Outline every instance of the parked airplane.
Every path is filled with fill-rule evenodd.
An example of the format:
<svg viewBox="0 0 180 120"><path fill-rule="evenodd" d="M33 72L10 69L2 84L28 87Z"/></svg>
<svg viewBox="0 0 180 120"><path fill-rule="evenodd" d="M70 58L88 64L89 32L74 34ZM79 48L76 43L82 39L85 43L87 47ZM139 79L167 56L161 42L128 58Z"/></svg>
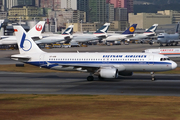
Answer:
<svg viewBox="0 0 180 120"><path fill-rule="evenodd" d="M104 25L93 34L73 34L73 37L70 43L70 44L73 43L86 43L90 41L96 40L100 40L107 37L107 31L109 27L110 23L105 23Z"/></svg>
<svg viewBox="0 0 180 120"><path fill-rule="evenodd" d="M166 44L166 46L171 45L173 45L174 42L176 46L178 43L179 42L180 42L178 30L179 28L179 23L177 24L176 33L174 34L160 33L158 36L157 43L159 43L161 47L162 46L164 45L162 44Z"/></svg>
<svg viewBox="0 0 180 120"><path fill-rule="evenodd" d="M148 53L155 53L162 54L169 57L180 57L180 48L166 48L160 49L161 48L157 49L147 49L141 52Z"/></svg>
<svg viewBox="0 0 180 120"><path fill-rule="evenodd" d="M121 34L110 34L106 37L108 38L103 39L103 41L108 42L120 41L125 39L133 37L134 32L136 28L137 24L134 24L132 25L126 30Z"/></svg>
<svg viewBox="0 0 180 120"><path fill-rule="evenodd" d="M41 50L35 43L28 35L24 29L20 26L14 26L15 36L16 34L20 54L12 55L11 58L15 60L19 60L28 64L56 70L74 70L88 72L91 74L86 78L89 81L95 80L92 74L97 75L98 75L100 79L103 78L117 78L119 74L120 75L127 76L131 76L133 73L133 71L148 71L152 72L152 80L156 79L154 78L154 72L159 71L165 71L175 69L177 66L177 64L169 59L169 58L163 55L158 54L146 53L109 53L105 52L99 53L78 53L80 52L75 53L71 52L67 53L47 53Z"/></svg>
<svg viewBox="0 0 180 120"><path fill-rule="evenodd" d="M62 42L70 42L70 41L72 38L73 29L74 25L70 25L61 35L57 34L49 35L43 34L42 38L40 40L36 40L35 43L38 44L42 44L40 43L45 44L53 43Z"/></svg>
<svg viewBox="0 0 180 120"><path fill-rule="evenodd" d="M37 23L32 29L28 31L28 35L31 37L41 37L41 33L43 29L45 22L46 21L41 21ZM13 45L17 44L16 36L1 36L0 45Z"/></svg>
<svg viewBox="0 0 180 120"><path fill-rule="evenodd" d="M3 32L1 28L3 23L4 23L4 19L0 19L0 35L1 37L4 33L3 34L4 30Z"/></svg>
<svg viewBox="0 0 180 120"><path fill-rule="evenodd" d="M0 22L0 29L1 29L3 22L4 24L4 19L1 19Z"/></svg>
<svg viewBox="0 0 180 120"><path fill-rule="evenodd" d="M143 33L141 34L136 34L132 37L128 39L127 40L127 41L134 40L141 40L139 41L143 42L142 39L148 38L152 37L156 35L156 33L155 33L158 26L158 24L155 24L152 26ZM151 42L150 40L150 44L154 44Z"/></svg>

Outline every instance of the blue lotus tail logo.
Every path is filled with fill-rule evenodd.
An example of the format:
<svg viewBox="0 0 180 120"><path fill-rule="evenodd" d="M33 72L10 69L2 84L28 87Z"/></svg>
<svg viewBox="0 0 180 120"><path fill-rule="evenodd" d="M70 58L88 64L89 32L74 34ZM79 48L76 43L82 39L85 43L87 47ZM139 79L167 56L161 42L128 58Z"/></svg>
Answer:
<svg viewBox="0 0 180 120"><path fill-rule="evenodd" d="M31 44L30 40L24 38L26 38L26 34L24 32L23 35L21 39L20 48L21 48L25 51L29 51L32 47L32 42Z"/></svg>

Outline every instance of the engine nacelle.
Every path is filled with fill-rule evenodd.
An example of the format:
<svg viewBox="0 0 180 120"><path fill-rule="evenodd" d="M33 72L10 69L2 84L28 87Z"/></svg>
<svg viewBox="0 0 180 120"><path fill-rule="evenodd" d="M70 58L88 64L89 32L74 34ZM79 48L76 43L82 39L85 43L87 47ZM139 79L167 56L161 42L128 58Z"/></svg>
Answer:
<svg viewBox="0 0 180 120"><path fill-rule="evenodd" d="M152 45L155 43L152 41L150 41L149 44Z"/></svg>
<svg viewBox="0 0 180 120"><path fill-rule="evenodd" d="M101 68L103 69L100 69L99 75L103 78L117 78L118 76L118 70L115 68L110 68L112 69L108 68L110 69L105 68Z"/></svg>
<svg viewBox="0 0 180 120"><path fill-rule="evenodd" d="M125 71L120 71L118 74L122 76L132 76L133 74L133 72Z"/></svg>

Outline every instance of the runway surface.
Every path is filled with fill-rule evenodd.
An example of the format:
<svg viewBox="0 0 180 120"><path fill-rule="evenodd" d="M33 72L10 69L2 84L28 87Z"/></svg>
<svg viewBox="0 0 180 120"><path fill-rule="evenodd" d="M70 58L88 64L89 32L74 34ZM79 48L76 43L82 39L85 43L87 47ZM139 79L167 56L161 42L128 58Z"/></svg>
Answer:
<svg viewBox="0 0 180 120"><path fill-rule="evenodd" d="M136 74L130 77L120 77L117 79L112 79L98 80L96 76L94 81L86 81L86 77L89 75L85 73L16 73L4 72L0 72L0 94L72 94L95 95L103 95L101 94L108 95L141 95L164 96L180 96L180 75L166 75L156 74L157 81L151 81L151 76L148 74Z"/></svg>

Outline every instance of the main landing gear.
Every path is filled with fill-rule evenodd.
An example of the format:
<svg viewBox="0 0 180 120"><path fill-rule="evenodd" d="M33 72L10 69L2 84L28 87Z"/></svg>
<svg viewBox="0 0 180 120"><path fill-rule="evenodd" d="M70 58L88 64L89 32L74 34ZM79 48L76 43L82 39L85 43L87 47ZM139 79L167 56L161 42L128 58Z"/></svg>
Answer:
<svg viewBox="0 0 180 120"><path fill-rule="evenodd" d="M94 80L94 76L93 78L92 73L89 74L91 75L87 77L87 81L93 81Z"/></svg>
<svg viewBox="0 0 180 120"><path fill-rule="evenodd" d="M156 79L154 75L154 72L151 72L151 78L152 76L151 80L153 81L157 80Z"/></svg>

